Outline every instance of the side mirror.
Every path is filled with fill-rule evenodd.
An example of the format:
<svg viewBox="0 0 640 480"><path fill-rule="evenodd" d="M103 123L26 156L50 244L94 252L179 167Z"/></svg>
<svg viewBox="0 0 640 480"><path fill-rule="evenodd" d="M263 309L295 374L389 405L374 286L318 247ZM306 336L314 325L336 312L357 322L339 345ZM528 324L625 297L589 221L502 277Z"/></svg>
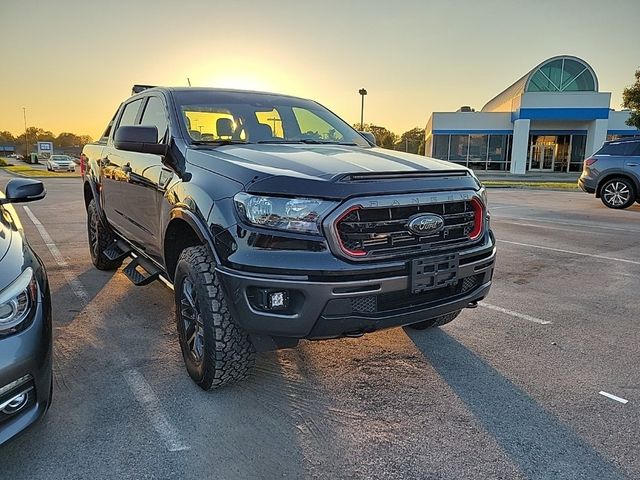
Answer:
<svg viewBox="0 0 640 480"><path fill-rule="evenodd" d="M5 198L0 199L0 204L15 203L22 203L40 200L45 197L46 191L43 182L25 178L16 178L11 180L6 184L5 193Z"/></svg>
<svg viewBox="0 0 640 480"><path fill-rule="evenodd" d="M120 150L143 153L162 155L166 154L167 145L157 143L158 131L156 126L145 126L137 125L135 126L122 126L117 129L114 135L114 144L116 149Z"/></svg>
<svg viewBox="0 0 640 480"><path fill-rule="evenodd" d="M370 143L374 146L377 145L376 138L374 134L370 132L363 131L359 131L360 135L362 136Z"/></svg>

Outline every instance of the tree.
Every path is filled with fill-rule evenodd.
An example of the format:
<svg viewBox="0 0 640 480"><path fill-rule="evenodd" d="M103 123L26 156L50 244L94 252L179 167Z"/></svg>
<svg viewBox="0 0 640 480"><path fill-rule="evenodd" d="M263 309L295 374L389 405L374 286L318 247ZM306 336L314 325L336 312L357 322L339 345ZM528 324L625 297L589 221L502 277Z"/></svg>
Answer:
<svg viewBox="0 0 640 480"><path fill-rule="evenodd" d="M8 131L0 131L0 145L5 146L12 146L16 144L16 140L14 136Z"/></svg>
<svg viewBox="0 0 640 480"><path fill-rule="evenodd" d="M414 128L401 134L399 141L394 146L395 150L404 151L421 155L424 155L424 151L425 147L424 143L425 135L425 129L417 127Z"/></svg>
<svg viewBox="0 0 640 480"><path fill-rule="evenodd" d="M634 126L640 130L640 68L635 73L636 80L634 84L624 89L623 94L623 107L631 109L631 113L629 119L625 122L630 126Z"/></svg>
<svg viewBox="0 0 640 480"><path fill-rule="evenodd" d="M364 131L371 132L376 137L376 141L377 145L383 148L392 149L394 148L394 144L398 141L398 136L394 133L384 127L370 124L364 124ZM354 124L354 128L359 129L359 124Z"/></svg>

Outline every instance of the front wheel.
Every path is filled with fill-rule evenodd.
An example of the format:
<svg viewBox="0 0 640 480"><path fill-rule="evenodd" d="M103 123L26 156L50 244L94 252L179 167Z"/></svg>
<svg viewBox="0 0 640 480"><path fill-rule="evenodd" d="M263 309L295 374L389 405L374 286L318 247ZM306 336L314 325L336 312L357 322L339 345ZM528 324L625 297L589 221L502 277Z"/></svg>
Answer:
<svg viewBox="0 0 640 480"><path fill-rule="evenodd" d="M415 330L424 330L430 328L438 327L446 324L454 320L461 312L461 310L453 312L436 317L432 319L409 325L408 327Z"/></svg>
<svg viewBox="0 0 640 480"><path fill-rule="evenodd" d="M609 180L602 186L601 193L601 199L604 205L613 209L625 209L632 205L636 199L634 187L630 181L624 178L614 178Z"/></svg>
<svg viewBox="0 0 640 480"><path fill-rule="evenodd" d="M205 245L186 248L180 255L176 269L174 282L178 333L184 361L189 375L204 391L234 383L246 378L254 364L255 350L246 331L235 322L228 308L224 293L215 273L214 263Z"/></svg>

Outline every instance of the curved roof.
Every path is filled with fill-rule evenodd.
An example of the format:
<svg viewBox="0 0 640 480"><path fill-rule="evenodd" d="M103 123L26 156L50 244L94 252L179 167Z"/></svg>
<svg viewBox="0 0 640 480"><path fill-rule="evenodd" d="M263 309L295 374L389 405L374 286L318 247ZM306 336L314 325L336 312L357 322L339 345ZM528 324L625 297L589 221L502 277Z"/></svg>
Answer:
<svg viewBox="0 0 640 480"><path fill-rule="evenodd" d="M574 56L562 55L548 59L538 65L505 90L491 100L483 107L481 111L496 111L506 103L526 92L566 92L585 91L598 92L598 81L594 71L587 62Z"/></svg>

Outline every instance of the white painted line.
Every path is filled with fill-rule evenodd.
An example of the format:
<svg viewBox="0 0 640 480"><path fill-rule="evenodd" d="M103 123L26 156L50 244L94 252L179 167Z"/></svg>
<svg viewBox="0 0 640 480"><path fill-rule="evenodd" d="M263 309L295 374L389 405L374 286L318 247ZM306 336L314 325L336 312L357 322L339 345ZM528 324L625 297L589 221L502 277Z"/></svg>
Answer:
<svg viewBox="0 0 640 480"><path fill-rule="evenodd" d="M548 325L553 322L544 320L528 315L517 312L510 310L497 306L483 302L479 302L479 306L502 313L521 319L525 320L542 325Z"/></svg>
<svg viewBox="0 0 640 480"><path fill-rule="evenodd" d="M165 416L159 400L154 393L151 387L145 379L143 375L133 368L123 373L125 378L136 399L144 409L149 420L158 434L161 436L169 451L174 452L188 450L190 447L185 444L181 439L178 433Z"/></svg>
<svg viewBox="0 0 640 480"><path fill-rule="evenodd" d="M591 229L596 228L606 230L610 230L621 231L631 233L640 233L639 229L633 229L612 226L572 222L566 221L559 219L544 219L533 217L524 217L504 216L496 215L491 217L497 221L516 220L531 222L549 223L551 224L576 226Z"/></svg>
<svg viewBox="0 0 640 480"><path fill-rule="evenodd" d="M581 230L573 228L555 226L543 225L538 225L527 223L496 219L499 221L513 225L529 227L535 228L543 230L557 230L562 231L583 233L605 235L610 235L610 233L606 232L591 230L586 229Z"/></svg>
<svg viewBox="0 0 640 480"><path fill-rule="evenodd" d="M600 391L599 394L616 401L621 403L624 404L628 403L628 400L622 398L606 392L602 391Z"/></svg>
<svg viewBox="0 0 640 480"><path fill-rule="evenodd" d="M125 379L136 399L146 411L154 428L163 439L170 451L182 451L190 448L179 437L175 429L169 422L164 414L160 404L151 387L137 370L131 369L125 372ZM87 291L70 269L68 263L43 225L28 207L24 206L25 211L37 229L56 262L60 266L65 279L75 295L80 301L83 307L90 309L90 297ZM129 359L118 349L117 345L111 345L112 349L123 365L129 365Z"/></svg>
<svg viewBox="0 0 640 480"><path fill-rule="evenodd" d="M636 265L640 265L640 261L636 261L632 260L606 256L603 255L591 254L569 250L530 244L499 239L498 238L497 242L505 243L522 246L558 252L563 253L600 259L604 260L615 261L619 262L632 264Z"/></svg>
<svg viewBox="0 0 640 480"><path fill-rule="evenodd" d="M83 307L89 304L90 298L88 293L81 283L73 273L69 271L69 267L68 263L60 251L47 231L39 220L27 206L23 206L24 210L37 229L45 244L56 262L61 268L63 274L72 291L81 302Z"/></svg>

